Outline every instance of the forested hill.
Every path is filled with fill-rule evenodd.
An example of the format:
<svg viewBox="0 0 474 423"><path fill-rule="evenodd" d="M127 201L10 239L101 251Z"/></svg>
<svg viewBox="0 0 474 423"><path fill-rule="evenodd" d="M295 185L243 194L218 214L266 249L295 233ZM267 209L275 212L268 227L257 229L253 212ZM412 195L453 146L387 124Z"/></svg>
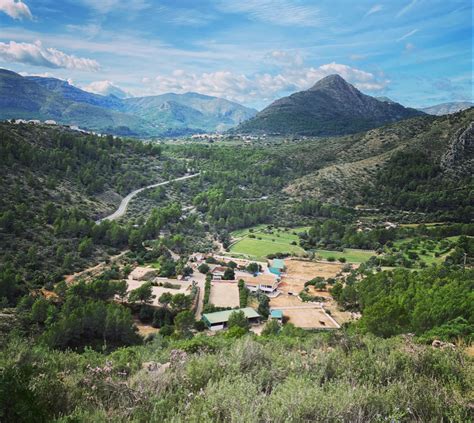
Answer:
<svg viewBox="0 0 474 423"><path fill-rule="evenodd" d="M16 278L36 287L83 266L91 256L101 257L106 249L127 246L127 232L115 225L94 225L95 218L115 210L122 196L132 190L161 180L162 175L182 172L181 168L170 167L170 162L162 158L160 146L114 138L110 136L102 138L73 131L66 128L43 125L1 123L0 128L0 226L0 290L5 287L2 283ZM6 295L2 290L2 297L15 296L12 292Z"/></svg>
<svg viewBox="0 0 474 423"><path fill-rule="evenodd" d="M322 201L349 205L368 204L372 207L384 207L435 214L441 219L466 221L472 218L473 210L470 200L473 187L472 170L474 155L473 127L474 115L474 107L451 115L439 117L425 116L407 120L348 137L326 139L317 142L322 146L321 154L325 154L331 159L316 165L316 171L308 174L289 184L284 191L298 198L312 197Z"/></svg>

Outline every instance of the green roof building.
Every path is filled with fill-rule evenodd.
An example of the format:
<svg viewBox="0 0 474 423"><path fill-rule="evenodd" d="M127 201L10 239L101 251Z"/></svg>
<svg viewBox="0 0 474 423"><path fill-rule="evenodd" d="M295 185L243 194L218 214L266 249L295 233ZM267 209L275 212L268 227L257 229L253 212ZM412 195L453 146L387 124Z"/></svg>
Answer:
<svg viewBox="0 0 474 423"><path fill-rule="evenodd" d="M231 314L234 312L244 311L245 316L249 321L249 323L258 323L261 317L254 309L250 307L245 308L237 309L221 311L220 312L208 313L203 314L202 319L210 330L218 330L223 329L227 327L227 323Z"/></svg>

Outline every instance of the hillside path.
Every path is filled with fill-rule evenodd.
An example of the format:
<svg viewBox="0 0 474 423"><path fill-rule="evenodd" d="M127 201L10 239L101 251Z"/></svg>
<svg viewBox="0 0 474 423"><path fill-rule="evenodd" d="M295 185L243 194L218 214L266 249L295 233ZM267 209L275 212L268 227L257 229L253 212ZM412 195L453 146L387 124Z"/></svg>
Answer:
<svg viewBox="0 0 474 423"><path fill-rule="evenodd" d="M138 189L133 191L123 198L117 210L113 213L107 216L96 221L96 224L106 220L115 220L123 216L126 212L128 205L133 197L134 197L139 193L147 189L153 188L170 184L170 183L180 181L186 180L200 175L199 171L198 173L192 174L162 182L149 185Z"/></svg>

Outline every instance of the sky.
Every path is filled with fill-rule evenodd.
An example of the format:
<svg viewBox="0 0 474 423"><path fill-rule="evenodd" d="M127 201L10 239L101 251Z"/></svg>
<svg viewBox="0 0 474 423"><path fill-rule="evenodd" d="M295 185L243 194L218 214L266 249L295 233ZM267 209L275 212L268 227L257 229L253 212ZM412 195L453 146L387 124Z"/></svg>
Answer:
<svg viewBox="0 0 474 423"><path fill-rule="evenodd" d="M473 61L473 12L470 0L389 0L383 1L313 0L0 0L0 66L25 75L51 76L63 79L85 90L102 94L142 96L173 92L182 93L191 91L221 97L260 109L279 97L311 87L320 79L330 74L339 74L366 94L388 97L410 107L422 107L449 101L473 101L472 77Z"/></svg>

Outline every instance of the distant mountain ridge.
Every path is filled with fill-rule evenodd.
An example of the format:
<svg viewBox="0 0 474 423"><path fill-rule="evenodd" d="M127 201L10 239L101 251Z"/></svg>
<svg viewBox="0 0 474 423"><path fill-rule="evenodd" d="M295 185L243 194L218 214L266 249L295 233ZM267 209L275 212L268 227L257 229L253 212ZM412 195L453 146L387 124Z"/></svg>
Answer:
<svg viewBox="0 0 474 423"><path fill-rule="evenodd" d="M0 119L22 118L27 119L51 119L63 124L76 125L86 129L119 135L143 137L162 136L175 136L206 132L224 131L255 115L258 111L224 99L195 93L177 94L172 93L155 96L121 99L113 95L103 96L82 90L61 79L30 76L24 77L12 71L0 69Z"/></svg>
<svg viewBox="0 0 474 423"><path fill-rule="evenodd" d="M284 135L296 134L300 135L319 136L345 135L375 128L383 125L423 114L424 113L417 110L405 107L392 101L380 100L362 93L338 75L330 75L320 80L311 88L277 100L260 112L253 118L236 127L234 132L247 133L272 133Z"/></svg>
<svg viewBox="0 0 474 423"><path fill-rule="evenodd" d="M474 107L474 103L470 102L446 102L448 103L443 103L424 108L418 109L428 114L433 115L439 116L456 113L469 108Z"/></svg>

